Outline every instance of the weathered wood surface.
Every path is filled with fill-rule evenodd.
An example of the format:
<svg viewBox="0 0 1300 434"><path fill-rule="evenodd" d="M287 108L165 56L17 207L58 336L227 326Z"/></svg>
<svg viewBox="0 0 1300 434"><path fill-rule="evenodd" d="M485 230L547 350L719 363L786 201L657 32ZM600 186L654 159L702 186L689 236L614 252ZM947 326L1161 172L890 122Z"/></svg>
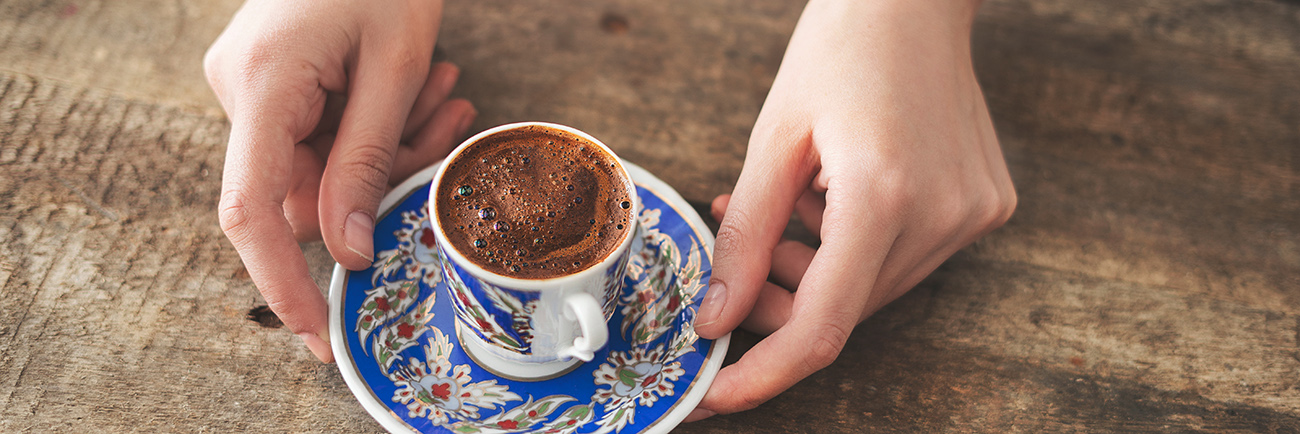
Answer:
<svg viewBox="0 0 1300 434"><path fill-rule="evenodd" d="M946 432L1132 431L1300 432L1300 78L1300 5L1292 1L1145 1L989 0L975 29L975 60L1022 202L1009 225L960 253L913 291L859 327L839 361L757 410L683 426L681 432ZM380 430L348 393L335 367L317 364L292 334L247 320L248 311L264 304L217 226L215 212L227 125L203 81L198 59L238 5L237 1L117 1L0 1L0 432L372 432ZM748 135L801 6L776 0L494 2L449 2L440 45L464 70L459 94L474 101L481 113L477 128L522 119L554 120L587 129L700 204L732 188ZM319 283L326 283L331 262L320 244L304 245ZM626 32L605 32L598 23L605 13L627 18ZM733 357L758 338L740 333Z"/></svg>

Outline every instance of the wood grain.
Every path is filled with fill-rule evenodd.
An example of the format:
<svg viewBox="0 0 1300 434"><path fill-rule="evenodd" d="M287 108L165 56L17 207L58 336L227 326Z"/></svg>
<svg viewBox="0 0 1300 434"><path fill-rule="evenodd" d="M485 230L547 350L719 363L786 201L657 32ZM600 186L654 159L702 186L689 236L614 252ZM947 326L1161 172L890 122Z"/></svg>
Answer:
<svg viewBox="0 0 1300 434"><path fill-rule="evenodd" d="M756 410L682 426L679 432L1300 432L1300 182L1300 4L1287 1L989 0L977 19L972 53L1021 199L1010 224L959 253L910 293L858 327L839 361ZM331 367L320 364L258 307L265 305L215 221L227 123L204 83L199 60L239 2L182 0L170 2L0 1L0 432L324 432L380 432ZM463 71L457 94L472 100L481 113L476 129L516 120L551 120L584 128L670 183L697 205L731 189L740 170L749 133L802 5L770 0L490 2L448 2L439 46ZM303 245L318 284L325 285L332 262L322 245ZM729 357L734 360L761 337L741 332Z"/></svg>

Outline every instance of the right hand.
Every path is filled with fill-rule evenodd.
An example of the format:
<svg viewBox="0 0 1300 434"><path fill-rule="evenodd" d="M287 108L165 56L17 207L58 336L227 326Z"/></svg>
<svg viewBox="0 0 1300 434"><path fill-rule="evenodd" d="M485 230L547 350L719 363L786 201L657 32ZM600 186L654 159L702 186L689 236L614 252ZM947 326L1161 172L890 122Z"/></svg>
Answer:
<svg viewBox="0 0 1300 434"><path fill-rule="evenodd" d="M455 66L444 63L430 65L441 17L442 1L419 0L376 3L335 0L247 1L203 58L207 78L232 123L218 211L221 227L233 244L269 306L322 362L331 362L326 301L312 279L297 242L323 238L334 259L351 271L370 267L373 255L372 234L379 202L393 180L401 180L446 155L465 133L477 114L468 100L447 98L459 74Z"/></svg>

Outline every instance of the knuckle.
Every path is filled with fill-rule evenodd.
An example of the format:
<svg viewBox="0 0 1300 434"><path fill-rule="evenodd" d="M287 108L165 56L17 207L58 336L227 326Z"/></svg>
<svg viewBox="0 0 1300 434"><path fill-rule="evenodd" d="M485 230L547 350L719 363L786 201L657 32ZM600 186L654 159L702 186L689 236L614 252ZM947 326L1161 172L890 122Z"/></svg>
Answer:
<svg viewBox="0 0 1300 434"><path fill-rule="evenodd" d="M295 321L298 304L294 299L288 295L285 286L274 284L264 284L259 286L259 291L267 302L267 305L285 325L289 328L291 332L296 334L308 330L299 330L301 328L299 321Z"/></svg>
<svg viewBox="0 0 1300 434"><path fill-rule="evenodd" d="M1002 226L1010 217L1015 207L1016 200L1014 191L1007 193L1000 192L994 187L990 187L982 195L981 199L972 212L974 219L982 226L990 229Z"/></svg>
<svg viewBox="0 0 1300 434"><path fill-rule="evenodd" d="M936 195L936 201L933 205L934 224L938 225L933 229L955 232L970 225L970 219L977 218L981 200L970 198L963 193L953 192L946 192Z"/></svg>
<svg viewBox="0 0 1300 434"><path fill-rule="evenodd" d="M1018 204L1018 196L1014 189L1015 188L1009 188L1007 192L1002 195L1001 207L1000 214L997 221L998 227L1006 223L1012 216Z"/></svg>
<svg viewBox="0 0 1300 434"><path fill-rule="evenodd" d="M723 413L731 413L749 410L757 407L767 401L772 396L764 394L765 388L753 382L732 376L720 376L711 387L729 391L725 396L720 396L712 408Z"/></svg>
<svg viewBox="0 0 1300 434"><path fill-rule="evenodd" d="M254 42L240 49L234 56L233 63L234 70L238 77L249 78L260 77L262 72L269 68L276 58L276 49L268 44Z"/></svg>
<svg viewBox="0 0 1300 434"><path fill-rule="evenodd" d="M766 402L767 398L753 391L747 391L745 392L737 393L735 396L735 411L743 411L753 409Z"/></svg>
<svg viewBox="0 0 1300 434"><path fill-rule="evenodd" d="M817 371L826 367L835 361L846 343L849 336L849 330L844 326L833 323L829 323L814 329L805 361L810 372Z"/></svg>
<svg viewBox="0 0 1300 434"><path fill-rule="evenodd" d="M388 177L393 157L393 147L383 145L377 140L366 140L360 143L355 143L344 152L342 169L348 176L358 179L369 191L379 194L383 193L387 186Z"/></svg>
<svg viewBox="0 0 1300 434"><path fill-rule="evenodd" d="M899 170L892 168L881 170L878 176L862 185L873 185L877 192L875 199L878 203L874 206L883 211L884 215L898 215L910 208L916 201L917 195L908 175Z"/></svg>
<svg viewBox="0 0 1300 434"><path fill-rule="evenodd" d="M747 230L745 221L743 216L729 214L727 219L717 232L715 244L715 257L730 257L745 253L750 249L746 244L749 239L746 235L754 232ZM734 209L727 212L739 211Z"/></svg>
<svg viewBox="0 0 1300 434"><path fill-rule="evenodd" d="M427 76L431 67L431 50L427 53L421 48L408 45L404 45L396 48L390 53L386 61L386 66L395 76L399 82L423 83L423 79Z"/></svg>
<svg viewBox="0 0 1300 434"><path fill-rule="evenodd" d="M219 47L215 45L205 53L202 63L206 79L211 86L216 87L220 80L220 66L221 56Z"/></svg>
<svg viewBox="0 0 1300 434"><path fill-rule="evenodd" d="M238 245L240 241L248 236L252 219L251 205L245 192L237 188L223 190L219 201L218 212L219 223L222 230L230 239Z"/></svg>

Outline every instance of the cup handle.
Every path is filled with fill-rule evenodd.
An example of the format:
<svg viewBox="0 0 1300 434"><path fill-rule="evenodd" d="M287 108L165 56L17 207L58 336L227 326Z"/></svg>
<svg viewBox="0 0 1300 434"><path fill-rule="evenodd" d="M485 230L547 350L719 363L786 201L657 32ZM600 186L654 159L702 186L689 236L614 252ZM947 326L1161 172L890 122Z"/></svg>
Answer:
<svg viewBox="0 0 1300 434"><path fill-rule="evenodd" d="M582 334L574 339L572 346L562 349L558 354L563 358L571 357L580 359L585 362L592 360L594 353L606 345L608 338L607 324L605 324L603 312L595 297L585 291L566 296L564 314L566 318L577 321Z"/></svg>

